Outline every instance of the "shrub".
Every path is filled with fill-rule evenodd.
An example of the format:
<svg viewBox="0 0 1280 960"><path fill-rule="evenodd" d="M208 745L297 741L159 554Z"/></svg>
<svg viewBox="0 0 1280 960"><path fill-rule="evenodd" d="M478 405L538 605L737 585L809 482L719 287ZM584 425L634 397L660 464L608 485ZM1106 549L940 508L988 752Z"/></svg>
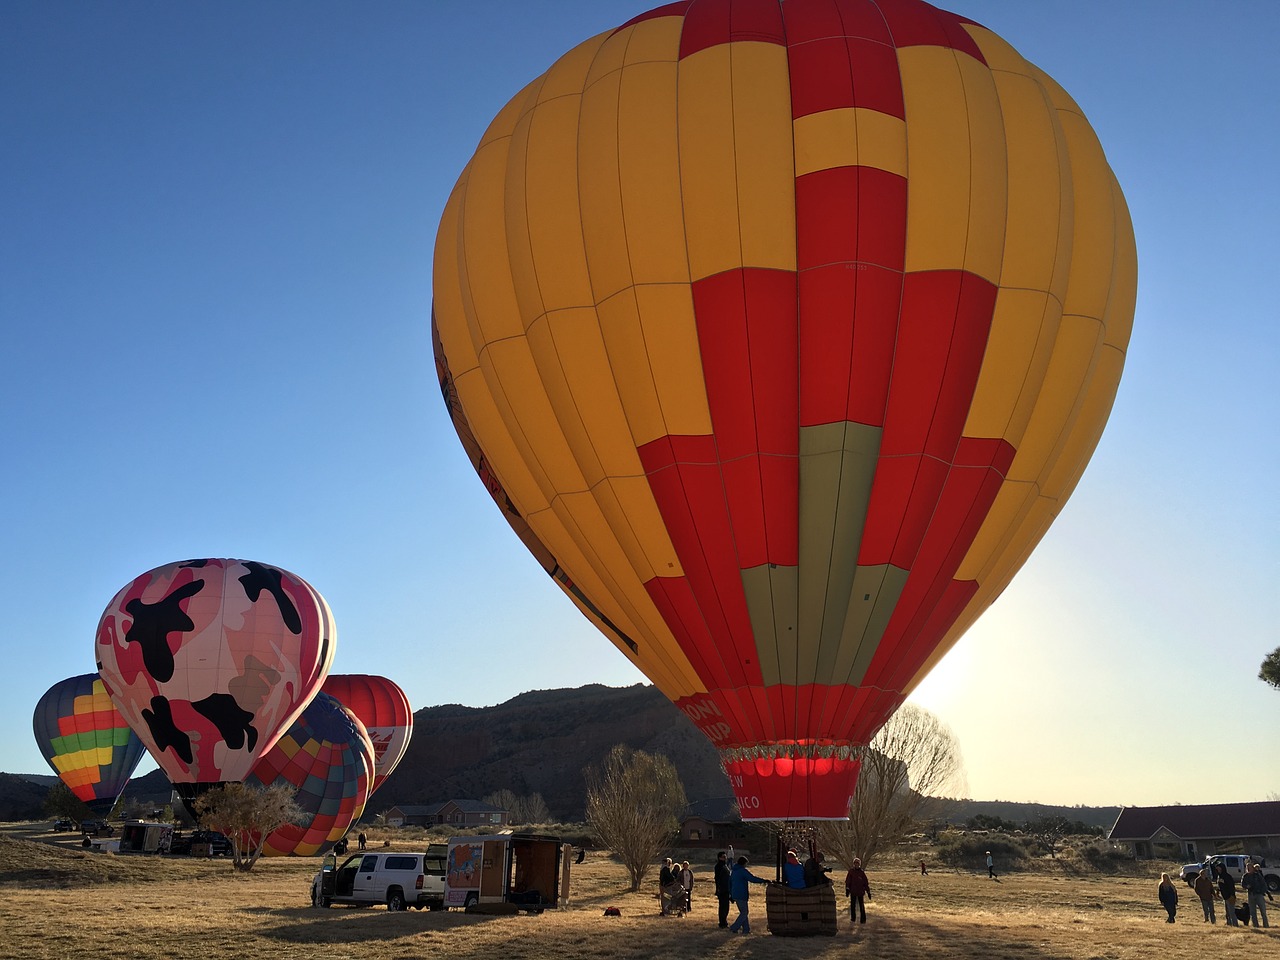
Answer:
<svg viewBox="0 0 1280 960"><path fill-rule="evenodd" d="M1095 842L1082 847L1077 851L1078 858L1100 872L1115 872L1131 864L1133 859L1131 855L1125 850L1104 842Z"/></svg>
<svg viewBox="0 0 1280 960"><path fill-rule="evenodd" d="M987 851L990 851L997 864L997 871L1019 868L1029 858L1024 846L1012 839L992 836L982 837L948 834L941 838L938 848L938 858L948 866L978 870L985 869Z"/></svg>

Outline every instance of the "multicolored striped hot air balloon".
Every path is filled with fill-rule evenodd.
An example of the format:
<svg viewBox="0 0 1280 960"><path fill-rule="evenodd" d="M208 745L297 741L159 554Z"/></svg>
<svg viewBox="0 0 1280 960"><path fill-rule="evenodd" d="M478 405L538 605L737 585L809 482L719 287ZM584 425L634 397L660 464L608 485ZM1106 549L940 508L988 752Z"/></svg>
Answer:
<svg viewBox="0 0 1280 960"><path fill-rule="evenodd" d="M385 677L369 675L329 675L325 681L321 691L336 698L362 722L373 744L374 756L374 778L371 793L380 787L405 754L413 731L413 714L408 698L399 686Z"/></svg>
<svg viewBox="0 0 1280 960"><path fill-rule="evenodd" d="M437 370L453 421L477 471L520 537L585 615L714 741L745 819L844 818L857 774L857 752L1008 583L1074 490L1104 427L1121 375L1135 305L1136 253L1126 202L1080 107L1055 82L985 27L917 0L687 0L666 4L575 47L514 97L492 122L449 198L436 240L433 313Z"/></svg>
<svg viewBox="0 0 1280 960"><path fill-rule="evenodd" d="M228 559L204 559L165 564L134 579L109 603L99 623L94 649L100 674L115 704L189 806L196 795L216 783L242 781L253 765L300 714L323 683L334 653L336 632L328 604L310 584L290 572L259 562Z"/></svg>
<svg viewBox="0 0 1280 960"><path fill-rule="evenodd" d="M266 755L255 764L245 784L266 787L283 783L296 789L295 801L308 816L304 823L284 825L268 834L263 845L263 856L314 855L341 839L363 812L372 788L375 750L361 721L335 698L321 691Z"/></svg>
<svg viewBox="0 0 1280 960"><path fill-rule="evenodd" d="M142 740L131 729L112 702L98 674L86 674L65 679L53 685L38 701L33 716L34 736L43 756L67 787L96 814L103 816L109 813L138 765L145 750Z"/></svg>

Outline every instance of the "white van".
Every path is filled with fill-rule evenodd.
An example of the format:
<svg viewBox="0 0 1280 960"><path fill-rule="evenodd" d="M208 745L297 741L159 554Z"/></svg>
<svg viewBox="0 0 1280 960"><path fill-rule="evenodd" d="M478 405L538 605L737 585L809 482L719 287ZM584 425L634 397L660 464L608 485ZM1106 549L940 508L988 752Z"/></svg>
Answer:
<svg viewBox="0 0 1280 960"><path fill-rule="evenodd" d="M446 849L445 844L431 844L426 853L396 852L385 850L359 852L349 857L339 866L333 853L326 856L322 869L313 880L311 892L312 906L328 907L336 903L363 906L384 903L392 911L416 908L440 909L444 903L445 865Z"/></svg>

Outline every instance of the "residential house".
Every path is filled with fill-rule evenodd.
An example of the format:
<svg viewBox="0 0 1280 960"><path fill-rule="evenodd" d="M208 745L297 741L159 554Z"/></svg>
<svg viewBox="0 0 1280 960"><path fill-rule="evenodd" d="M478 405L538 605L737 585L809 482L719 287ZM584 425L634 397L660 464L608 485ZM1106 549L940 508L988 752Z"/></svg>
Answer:
<svg viewBox="0 0 1280 960"><path fill-rule="evenodd" d="M452 827L505 826L509 821L509 811L479 801L463 799L454 799L431 805L401 805L390 808L385 814L386 822L392 826L431 826L444 825Z"/></svg>
<svg viewBox="0 0 1280 960"><path fill-rule="evenodd" d="M697 801L689 805L680 818L680 846L707 847L741 844L747 837L747 828L739 814L736 799L732 796Z"/></svg>
<svg viewBox="0 0 1280 960"><path fill-rule="evenodd" d="M1197 860L1213 854L1240 853L1263 855L1280 851L1280 801L1263 802L1123 808L1108 836L1114 842L1127 844L1137 859Z"/></svg>

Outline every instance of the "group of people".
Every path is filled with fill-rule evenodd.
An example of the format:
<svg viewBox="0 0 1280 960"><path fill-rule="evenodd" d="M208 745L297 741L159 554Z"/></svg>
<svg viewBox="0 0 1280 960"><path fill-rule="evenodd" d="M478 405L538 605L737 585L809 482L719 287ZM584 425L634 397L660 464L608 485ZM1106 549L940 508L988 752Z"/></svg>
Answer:
<svg viewBox="0 0 1280 960"><path fill-rule="evenodd" d="M1205 922L1217 923L1215 901L1222 900L1226 925L1238 926L1241 918L1237 915L1237 884L1223 864L1215 864L1196 875L1192 886L1201 903ZM1258 863L1249 863L1240 882L1247 898L1247 917L1254 927L1269 927L1266 902L1274 899L1267 887L1265 878ZM1178 892L1168 873L1163 873L1158 889L1158 896L1168 915L1166 923L1175 923Z"/></svg>
<svg viewBox="0 0 1280 960"><path fill-rule="evenodd" d="M727 851L720 851L717 856L714 875L716 896L718 903L718 926L733 933L750 934L750 885L755 884L766 884L770 882L753 874L748 867L749 861L746 856L739 856L731 865ZM783 884L796 889L831 884L828 874L831 869L823 865L825 858L821 852L816 852L801 865L795 851L788 851L783 866ZM856 920L855 911L861 911L861 923L866 923L865 900L870 898L869 882L859 859L855 859L845 879L846 894L850 897L850 919ZM730 904L737 906L738 914L732 925L727 921Z"/></svg>
<svg viewBox="0 0 1280 960"><path fill-rule="evenodd" d="M691 908L691 899L694 880L689 861L677 864L670 858L666 858L660 872L659 882L660 892L660 912L664 915L682 915Z"/></svg>

